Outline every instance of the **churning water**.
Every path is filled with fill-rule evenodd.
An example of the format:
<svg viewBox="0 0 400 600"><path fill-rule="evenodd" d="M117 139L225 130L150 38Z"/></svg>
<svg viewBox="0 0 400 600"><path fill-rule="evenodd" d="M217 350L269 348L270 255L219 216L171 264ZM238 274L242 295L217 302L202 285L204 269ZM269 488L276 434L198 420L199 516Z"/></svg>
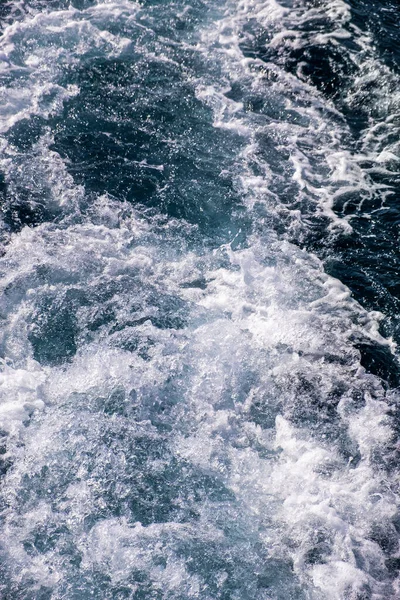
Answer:
<svg viewBox="0 0 400 600"><path fill-rule="evenodd" d="M0 158L2 206L1 220L0 377L0 600L391 600L400 598L399 396L400 370L395 346L400 340L400 7L393 0L124 0L3 0L0 7Z"/></svg>

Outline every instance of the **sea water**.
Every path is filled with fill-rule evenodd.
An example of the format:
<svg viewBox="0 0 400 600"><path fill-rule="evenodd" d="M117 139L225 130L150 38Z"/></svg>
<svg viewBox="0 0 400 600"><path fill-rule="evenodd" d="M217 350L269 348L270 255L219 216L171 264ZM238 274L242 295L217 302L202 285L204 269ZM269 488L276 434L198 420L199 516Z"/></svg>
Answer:
<svg viewBox="0 0 400 600"><path fill-rule="evenodd" d="M1 4L0 83L1 296L0 301L0 599L7 600L392 600L400 597L399 428L400 254L399 243L400 205L400 9L394 0L84 0L4 0Z"/></svg>

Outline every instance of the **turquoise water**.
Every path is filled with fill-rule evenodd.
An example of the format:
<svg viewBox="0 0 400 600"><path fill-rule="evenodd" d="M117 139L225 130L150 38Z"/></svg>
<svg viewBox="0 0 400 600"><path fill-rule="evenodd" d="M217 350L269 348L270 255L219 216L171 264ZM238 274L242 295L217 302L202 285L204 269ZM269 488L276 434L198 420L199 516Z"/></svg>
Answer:
<svg viewBox="0 0 400 600"><path fill-rule="evenodd" d="M0 8L0 167L1 211L0 384L0 598L6 600L165 600L386 600L399 598L398 390L399 286L398 254L399 66L398 7L377 2L240 0L166 1L36 1L4 2Z"/></svg>

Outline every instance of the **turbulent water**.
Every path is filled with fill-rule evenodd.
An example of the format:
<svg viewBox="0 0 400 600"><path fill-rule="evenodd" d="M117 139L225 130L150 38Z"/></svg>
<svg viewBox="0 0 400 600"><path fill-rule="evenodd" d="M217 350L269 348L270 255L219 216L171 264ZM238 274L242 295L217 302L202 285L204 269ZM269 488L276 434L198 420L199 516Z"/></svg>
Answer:
<svg viewBox="0 0 400 600"><path fill-rule="evenodd" d="M399 394L400 370L396 344L400 342L400 5L393 0L208 0L3 0L0 6L0 188L1 192L0 403L0 600L391 600L400 598Z"/></svg>

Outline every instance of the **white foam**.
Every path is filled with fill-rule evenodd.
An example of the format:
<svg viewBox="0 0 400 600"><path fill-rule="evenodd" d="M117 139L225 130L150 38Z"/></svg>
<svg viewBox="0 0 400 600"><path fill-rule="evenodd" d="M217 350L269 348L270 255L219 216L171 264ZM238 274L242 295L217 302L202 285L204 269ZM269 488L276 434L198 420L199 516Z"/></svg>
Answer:
<svg viewBox="0 0 400 600"><path fill-rule="evenodd" d="M3 494L13 503L22 502L21 515L9 510L4 516L3 542L14 580L52 587L59 596L73 583L62 545L54 535L54 545L41 553L27 551L38 530L55 522L66 528L81 559L81 572L90 577L96 570L135 593L132 575L139 570L157 591L169 597L215 598L233 576L227 571L245 565L246 588L237 583L231 598L239 598L241 588L261 600L270 600L269 590L256 588L257 578L270 559L286 566L285 576L276 568L277 585L283 585L286 577L310 598L340 600L369 588L375 600L396 597L396 584L389 581L383 548L372 537L373 528L382 524L388 527L398 507L390 476L374 458L393 441L386 396L379 380L365 372L352 338L390 344L378 334L379 314L362 310L342 283L324 273L321 261L278 237L268 226L248 237L245 249L227 244L213 250L206 247L184 249L190 226L180 223L145 220L134 209L102 195L78 223L71 218L78 213L85 191L74 184L59 156L48 149L52 138L44 137L35 145L33 166L51 189L51 200L64 207L68 218L60 225L48 223L13 234L0 263L3 277L0 310L3 324L0 348L9 361L2 364L0 416L2 429L11 434L10 456L15 462L4 479ZM200 34L198 53L210 54L217 67L196 80L197 98L212 108L215 128L237 131L244 148L234 162L235 182L250 212L260 202L274 215L284 208L272 186L277 175L260 157L262 136L271 134L280 150L287 148L291 163L288 179L297 187L296 199L312 202L338 226L348 228L347 220L333 220L332 202L337 194L369 188L369 179L340 139L347 131L331 105L307 85L275 68L276 82L267 81L259 61L244 58L236 33L247 18L257 19L262 26L289 27L292 14L274 2L230 4L218 23ZM98 27L97 21L135 15L136 5L125 2L102 3L90 9L37 15L9 27L7 38L64 35L70 46L66 55L62 43L50 52L49 71L45 73L45 51L38 48L25 59L31 71L25 87L56 81L62 59L73 62L94 51L106 55L125 51L127 41ZM172 458L183 470L181 497L173 498L175 509L194 508L197 521L143 524L102 514L107 508L108 465L112 463L117 499L133 490L141 478L124 480L127 458L124 444L136 437L163 442L170 452L145 465L155 477ZM61 365L39 366L31 334L40 331L39 317L47 300L55 300L77 320L76 353ZM245 112L245 102L226 97L235 82L253 92L284 100L282 110L295 110L299 123ZM194 548L199 555L215 552L225 566L216 567L216 592L207 590L207 573L195 570L189 554ZM226 494L223 500L201 489L200 500L182 492L193 471L219 484ZM50 466L54 488L28 506L20 490L42 479ZM339 41L350 14L345 2L335 2L324 8L339 24L332 37ZM129 419L116 412L109 414L101 403L121 389ZM4 164L10 180L16 178L19 158L12 147L4 145ZM22 94L24 105L10 110L12 115L51 114ZM164 311L179 312L171 298L185 308L181 325L172 320L165 328L157 320ZM287 205L295 226L304 215L291 204ZM68 294L97 300L68 305ZM113 316L91 327L102 310L109 309ZM274 45L295 38L276 32ZM109 447L102 437L109 432L116 445ZM316 563L309 556L314 550L323 553ZM323 164L322 172L314 165L319 159Z"/></svg>
<svg viewBox="0 0 400 600"><path fill-rule="evenodd" d="M290 425L291 383L303 375L319 377L318 394L327 393L337 379L350 388L355 385L382 396L378 381L365 375L348 338L355 330L370 335L364 323L372 318L350 298L345 287L325 275L318 260L287 244L275 243L266 247L253 239L251 249L234 251L228 246L206 256L165 254L131 213L131 222L114 229L89 224L73 226L63 233L47 225L15 235L5 260L10 268L7 284L11 300L8 317L7 355L17 343L19 368L5 370L5 401L11 398L23 410L28 398L32 407L48 406L47 416L25 436L26 452L36 459L38 472L61 443L61 435L74 425L68 412L63 417L63 407L78 410L80 398L92 401L117 389L134 390L140 427L152 435L153 403L172 375L180 381L183 397L169 417L174 426L174 454L219 478L234 493L243 517L251 520L253 528L264 527L261 543L270 549L271 557L292 556L295 572L306 587L311 576L317 589L335 599L349 586L354 591L365 581L377 591L382 584L354 566L352 556L355 542L360 553L382 562L382 550L367 543L370 527L384 515L389 518L395 513L395 498L387 493L384 479L368 460L372 452L391 440L383 399L366 399L365 408L355 409L349 396L339 415L361 454L361 463L354 469L348 468L337 450ZM146 320L135 332L153 340L148 359L118 348L125 332L107 337L107 326L83 345L69 367L41 369L20 351L29 347L23 325L41 297L70 285L88 290L102 280L104 286L134 272L143 284L192 302L192 312L202 309L201 322L178 330L160 330ZM90 490L75 483L63 501L74 510L73 522L84 556L84 569L97 565L118 582L127 580L132 567L144 569L152 582L170 580L171 590L200 585L197 576L189 575L171 545L159 548L172 570L159 572L152 563L153 551L144 551L140 536L149 536L152 529L103 520L84 538L79 525L94 505ZM306 538L316 524L327 533L329 552L325 565L311 566L304 560L313 543ZM251 422L254 403L267 396L270 410L289 414L272 420L268 431ZM129 286L116 297L119 322L123 323L130 311L132 290ZM44 584L50 580L28 556L20 557L29 573ZM38 265L59 274L51 288L33 275ZM200 273L207 278L207 289L182 288L178 284ZM8 481L9 490L18 485L30 464L17 463ZM331 353L347 357L347 366L323 362L327 347ZM216 528L212 508L202 507L202 527ZM247 393L241 388L251 372L258 376ZM91 313L84 308L77 313L82 329ZM35 526L24 522L20 540ZM330 576L341 577L339 587L333 590ZM181 540L186 530L177 528L174 535ZM264 459L257 447L272 456ZM277 264L264 264L273 257ZM371 419L377 425L369 432ZM300 400L307 403L307 393Z"/></svg>
<svg viewBox="0 0 400 600"><path fill-rule="evenodd" d="M112 6L103 5L91 10L93 14L89 11L71 10L34 13L5 27L0 42L0 53L9 69L18 69L23 76L11 86L6 85L0 86L0 97L2 101L2 109L0 113L0 133L6 133L16 122L34 115L38 115L47 118L61 111L64 101L78 94L77 86L61 86L58 81L67 65L73 66L86 55L96 53L109 56L117 56L124 52L131 43L130 39L114 35L102 27L105 23L104 15L107 17L109 27L112 22ZM135 4L125 2L118 10L118 18L122 18L129 11L131 18L137 11Z"/></svg>

